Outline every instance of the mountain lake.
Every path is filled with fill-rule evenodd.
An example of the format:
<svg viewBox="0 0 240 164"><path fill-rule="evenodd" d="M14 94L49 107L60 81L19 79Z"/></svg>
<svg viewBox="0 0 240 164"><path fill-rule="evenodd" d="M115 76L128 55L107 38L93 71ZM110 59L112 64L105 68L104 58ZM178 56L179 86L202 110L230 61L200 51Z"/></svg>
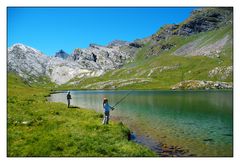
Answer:
<svg viewBox="0 0 240 164"><path fill-rule="evenodd" d="M222 91L218 90L200 91L173 91L151 90L125 91L125 90L89 90L85 91L71 91L72 98L71 105L91 109L103 113L102 103L103 97L107 97L111 106L114 106L118 101L122 100L110 114L110 122L111 124L111 119L120 121L132 131L133 140L148 147L157 153L161 153L162 147L168 145L170 149L175 146L183 150L192 156L233 156L233 94L232 90L226 90ZM48 101L57 102L62 102L67 103L66 96L68 91L64 91L60 93L51 94Z"/></svg>

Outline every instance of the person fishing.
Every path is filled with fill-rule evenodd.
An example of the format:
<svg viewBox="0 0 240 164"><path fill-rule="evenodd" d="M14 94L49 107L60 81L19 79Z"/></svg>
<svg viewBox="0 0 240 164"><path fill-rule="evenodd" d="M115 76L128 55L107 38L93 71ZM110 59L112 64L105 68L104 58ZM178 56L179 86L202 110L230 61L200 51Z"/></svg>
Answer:
<svg viewBox="0 0 240 164"><path fill-rule="evenodd" d="M69 90L67 96L68 108L70 107L70 100L71 98L72 100L71 95Z"/></svg>
<svg viewBox="0 0 240 164"><path fill-rule="evenodd" d="M108 124L109 123L110 109L114 110L114 107L111 107L108 103L108 99L106 98L103 99L103 104L104 116L102 124Z"/></svg>

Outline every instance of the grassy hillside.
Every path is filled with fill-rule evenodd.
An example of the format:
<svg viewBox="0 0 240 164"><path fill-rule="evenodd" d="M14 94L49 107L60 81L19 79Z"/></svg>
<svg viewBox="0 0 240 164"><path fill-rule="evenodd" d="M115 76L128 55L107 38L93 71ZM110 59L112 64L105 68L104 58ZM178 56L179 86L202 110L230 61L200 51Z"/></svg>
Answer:
<svg viewBox="0 0 240 164"><path fill-rule="evenodd" d="M231 82L233 79L231 74L225 77L224 77L224 72L220 72L214 76L209 76L209 72L217 67L224 71L226 67L232 66L232 26L228 24L228 26L211 31L199 33L191 36L181 36L175 35L166 40L161 40L153 44L150 42L145 45L138 53L134 62L130 63L119 69L108 72L102 76L94 78L84 78L78 79L76 78L72 80L67 84L60 87L60 89L112 89L167 89L179 82L186 80L203 80L220 81ZM176 54L180 48L189 44L194 43L195 50L210 49L212 44L213 49L219 41L220 43L225 37L229 40L219 52L212 52L217 54L210 56L199 55L197 56L186 54L180 55ZM170 49L165 49L162 47L172 45Z"/></svg>
<svg viewBox="0 0 240 164"><path fill-rule="evenodd" d="M7 155L10 157L27 157L29 156L54 157L91 156L155 156L155 154L146 148L133 142L128 141L127 137L129 130L120 123L112 122L106 126L101 125L102 116L103 115L90 110L75 108L67 108L66 104L58 103L54 103L46 101L46 97L49 93L49 88L45 89L38 87L31 87L23 82L20 78L15 75L10 73L8 75L7 118Z"/></svg>

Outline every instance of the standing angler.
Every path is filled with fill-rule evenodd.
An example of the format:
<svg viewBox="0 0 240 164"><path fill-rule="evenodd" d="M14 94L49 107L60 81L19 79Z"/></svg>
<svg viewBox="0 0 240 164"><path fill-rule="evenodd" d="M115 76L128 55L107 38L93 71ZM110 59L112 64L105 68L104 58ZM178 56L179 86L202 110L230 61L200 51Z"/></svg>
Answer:
<svg viewBox="0 0 240 164"><path fill-rule="evenodd" d="M110 113L110 109L114 110L115 109L108 104L108 99L106 98L103 99L103 103L104 115L103 124L108 124L109 120Z"/></svg>
<svg viewBox="0 0 240 164"><path fill-rule="evenodd" d="M68 109L70 106L70 99L72 99L70 93L70 91L68 91L67 97L68 105Z"/></svg>

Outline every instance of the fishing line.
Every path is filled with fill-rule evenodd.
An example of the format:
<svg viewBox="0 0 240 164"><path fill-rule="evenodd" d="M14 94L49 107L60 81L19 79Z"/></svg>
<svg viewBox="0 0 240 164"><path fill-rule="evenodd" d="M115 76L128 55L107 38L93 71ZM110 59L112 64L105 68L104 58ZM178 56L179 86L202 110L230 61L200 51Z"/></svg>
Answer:
<svg viewBox="0 0 240 164"><path fill-rule="evenodd" d="M114 108L115 107L120 103L128 96L129 96L132 91L129 91L126 95L119 100L113 107Z"/></svg>

